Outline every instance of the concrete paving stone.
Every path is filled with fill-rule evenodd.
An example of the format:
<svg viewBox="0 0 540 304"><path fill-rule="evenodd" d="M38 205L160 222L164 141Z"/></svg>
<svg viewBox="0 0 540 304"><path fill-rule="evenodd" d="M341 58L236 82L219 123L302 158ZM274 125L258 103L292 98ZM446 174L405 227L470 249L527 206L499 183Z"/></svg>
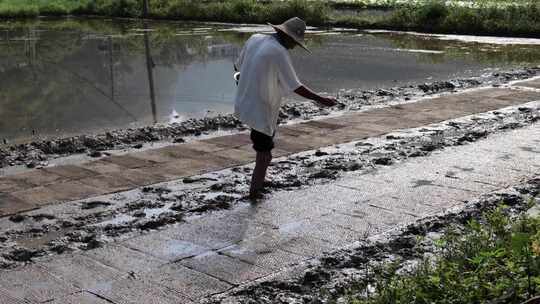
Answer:
<svg viewBox="0 0 540 304"><path fill-rule="evenodd" d="M238 161L220 156L221 150L214 152L203 152L191 149L186 146L182 145L172 146L163 148L167 154L183 161L190 160L196 160L195 165L198 161L201 164L205 165L200 169L205 172L209 170L215 170L237 165Z"/></svg>
<svg viewBox="0 0 540 304"><path fill-rule="evenodd" d="M525 174L530 174L534 173L538 171L536 165L540 164L540 162L537 158L531 157L520 157L521 152L513 151L516 153L496 153L497 158L499 159L503 167L512 170L524 173Z"/></svg>
<svg viewBox="0 0 540 304"><path fill-rule="evenodd" d="M101 193L109 193L127 190L132 189L137 187L137 185L131 182L124 178L117 176L114 177L109 175L99 175L94 177L86 178L79 180L79 182L85 185L102 190Z"/></svg>
<svg viewBox="0 0 540 304"><path fill-rule="evenodd" d="M516 90L512 90L512 91L505 95L496 97L496 99L508 101L512 102L514 104L522 104L527 102L536 101L540 100L540 92L534 91Z"/></svg>
<svg viewBox="0 0 540 304"><path fill-rule="evenodd" d="M299 137L293 137L282 135L284 136L278 136L278 137L274 139L275 147L279 148L278 149L292 153L296 153L304 151L313 149L314 147L313 145L305 143L302 139L299 139Z"/></svg>
<svg viewBox="0 0 540 304"><path fill-rule="evenodd" d="M36 205L31 204L24 201L16 197L9 194L0 193L0 217L18 213L21 212L31 210L36 208Z"/></svg>
<svg viewBox="0 0 540 304"><path fill-rule="evenodd" d="M250 135L248 134L240 133L242 134L238 134L216 137L212 138L203 140L203 142L208 143L215 145L231 148L234 148L251 143Z"/></svg>
<svg viewBox="0 0 540 304"><path fill-rule="evenodd" d="M167 180L166 176L155 174L151 172L153 167L149 168L141 169L126 169L120 172L110 173L109 175L112 177L117 177L122 178L138 186L145 186L151 184L162 182Z"/></svg>
<svg viewBox="0 0 540 304"><path fill-rule="evenodd" d="M421 101L409 104L398 105L385 107L376 108L363 113L363 115L377 117L387 119L391 117L396 117L401 114L402 114L405 108L409 108L413 107L415 108L419 107L420 104L421 106L422 101Z"/></svg>
<svg viewBox="0 0 540 304"><path fill-rule="evenodd" d="M0 193L7 193L16 191L25 190L34 187L34 185L27 183L23 180L17 179L12 179L8 177L0 177Z"/></svg>
<svg viewBox="0 0 540 304"><path fill-rule="evenodd" d="M517 135L512 138L511 136L506 136L502 138L495 144L488 141L483 142L479 145L477 150L484 151L490 153L499 154L491 156L498 160L501 154L510 154L513 156L509 160L513 159L527 163L538 163L540 160L540 148L538 148L538 143L534 142L533 139L536 135L530 134L532 136L528 138L517 137L518 133L512 133ZM466 150L470 153L475 152L470 149ZM507 148L512 146L512 149ZM509 153L510 149L513 152ZM538 135L540 139L540 133Z"/></svg>
<svg viewBox="0 0 540 304"><path fill-rule="evenodd" d="M100 263L92 258L79 254L72 254L74 255L57 256L49 259L49 260L39 263L47 272L67 282L69 282L79 288L87 290L92 289L96 289L105 286L125 275L122 272Z"/></svg>
<svg viewBox="0 0 540 304"><path fill-rule="evenodd" d="M74 180L79 179L96 176L99 173L74 165L64 165L60 166L48 167L42 169L43 171L48 172L59 175L67 179Z"/></svg>
<svg viewBox="0 0 540 304"><path fill-rule="evenodd" d="M165 231L160 231L149 234L133 238L123 242L122 245L141 252L147 255L150 255L162 260L171 261L175 261L197 255L208 251L211 249L185 240L175 239L170 237L171 234Z"/></svg>
<svg viewBox="0 0 540 304"><path fill-rule="evenodd" d="M36 265L29 265L16 270L2 272L0 276L0 288L10 297L26 301L32 303L39 303L49 301L76 292L76 288L67 282L60 279L47 272L42 268Z"/></svg>
<svg viewBox="0 0 540 304"><path fill-rule="evenodd" d="M126 169L125 168L125 167L120 166L100 159L100 160L93 161L81 164L80 167L96 172L100 174L107 174L120 172Z"/></svg>
<svg viewBox="0 0 540 304"><path fill-rule="evenodd" d="M379 135L384 133L380 133L369 130L361 129L361 123L357 126L348 126L341 129L337 130L331 135L338 141L344 142L348 142L363 139L370 137Z"/></svg>
<svg viewBox="0 0 540 304"><path fill-rule="evenodd" d="M148 161L156 163L165 163L177 160L177 158L173 157L168 154L166 149L162 148L156 148L158 149L154 149L138 152L132 153L129 155L147 161Z"/></svg>
<svg viewBox="0 0 540 304"><path fill-rule="evenodd" d="M218 249L229 246L242 240L248 232L256 228L259 224L254 221L251 215L246 214L244 217L226 212L227 213L221 213L209 215L192 220L185 224L181 224L166 230L163 232L167 237L199 245L205 248Z"/></svg>
<svg viewBox="0 0 540 304"><path fill-rule="evenodd" d="M402 214L418 218L434 215L459 204L461 201L477 197L471 193L463 194L461 192L451 191L441 188L437 188L441 193L433 193L433 191L414 191L398 192L381 196L374 202L370 203L370 205L394 212L398 212ZM446 196L441 195L445 192Z"/></svg>
<svg viewBox="0 0 540 304"><path fill-rule="evenodd" d="M19 180L23 181L25 183L36 186L40 186L60 181L65 179L64 177L57 174L40 169L35 169L22 173L16 174L9 177L10 179Z"/></svg>
<svg viewBox="0 0 540 304"><path fill-rule="evenodd" d="M177 160L165 163L163 163L150 167L144 169L143 171L148 173L154 176L161 176L168 180L199 174L203 172L209 166L201 160L187 159L177 159ZM159 181L159 177L157 180Z"/></svg>
<svg viewBox="0 0 540 304"><path fill-rule="evenodd" d="M493 111L499 109L524 103L525 101L515 98L511 96L502 96L500 97L474 101L473 105L468 105L468 107L474 107L475 111L472 113L477 113Z"/></svg>
<svg viewBox="0 0 540 304"><path fill-rule="evenodd" d="M111 244L103 247L83 252L83 255L87 256L107 266L111 267L124 273L138 273L149 272L168 262L168 261L159 259L140 251L131 249L127 247L119 245Z"/></svg>
<svg viewBox="0 0 540 304"><path fill-rule="evenodd" d="M489 165L489 163L481 163L476 167L471 167L471 162L469 162L460 164L458 163L453 167L460 170L469 170L473 168L475 175L469 176L474 179L475 182L485 183L493 185L497 188L501 188L516 182L527 176L527 173L519 170L515 170L508 168L498 166L494 167Z"/></svg>
<svg viewBox="0 0 540 304"><path fill-rule="evenodd" d="M280 221L289 219L293 220L315 218L322 216L328 212L324 205L318 202L317 196L319 193L316 188L312 193L302 193L306 195L296 195L296 191L282 191L273 193L269 199L254 207L254 211L252 213L252 218L258 221L269 216L276 219L276 223Z"/></svg>
<svg viewBox="0 0 540 304"><path fill-rule="evenodd" d="M218 151L228 148L226 147L225 147L198 140L197 141L193 141L183 144L182 145L192 150L209 153Z"/></svg>
<svg viewBox="0 0 540 304"><path fill-rule="evenodd" d="M310 147L310 149L316 149L336 144L341 142L341 138L338 137L333 134L334 131L330 131L330 133L322 135L316 134L301 136L297 138L298 142L299 142Z"/></svg>
<svg viewBox="0 0 540 304"><path fill-rule="evenodd" d="M323 217L323 220L335 218L337 220L336 224L343 226L356 231L363 232L364 226L372 230L378 231L392 228L403 222L410 222L414 221L418 218L409 214L400 212L400 210L394 210L378 206L379 198L360 201L344 202L332 206L333 213L329 213ZM358 219L365 219L365 224L362 224L360 220L356 220L351 222L349 218L341 218L340 220L339 214L343 214ZM348 220L348 224L347 224L342 220Z"/></svg>
<svg viewBox="0 0 540 304"><path fill-rule="evenodd" d="M237 159L222 157L218 154L222 151L219 151L212 154L205 155L204 157L199 160L207 164L205 168L204 168L203 172L209 172L218 171L223 169L246 164L251 162L250 158L246 160L241 158Z"/></svg>
<svg viewBox="0 0 540 304"><path fill-rule="evenodd" d="M329 121L322 119L324 120L312 120L304 123L307 125L314 126L318 128L323 129L336 130L341 128L344 127L344 124L335 124Z"/></svg>
<svg viewBox="0 0 540 304"><path fill-rule="evenodd" d="M97 195L104 194L103 190L89 186L77 181L68 181L47 185L46 188L54 192L54 195L57 200L66 201L71 201L89 197Z"/></svg>
<svg viewBox="0 0 540 304"><path fill-rule="evenodd" d="M299 230L300 226L292 224L288 225L285 224L281 227L290 229L282 229L278 226L256 225L247 227L241 238L241 240L234 245L224 247L229 248L232 246L236 246L248 252L265 253L271 252L283 245L298 237L298 233L294 229Z"/></svg>
<svg viewBox="0 0 540 304"><path fill-rule="evenodd" d="M342 119L340 119L346 115L350 115L352 114L347 114L343 113L338 116L331 117L329 118L325 118L317 121L330 124L335 126L339 126L340 127L335 127L335 129L339 129L350 125L350 123ZM356 112L358 113L353 113L352 115L356 115L363 112Z"/></svg>
<svg viewBox="0 0 540 304"><path fill-rule="evenodd" d="M206 158L210 155L216 151L208 152L202 151L190 148L190 145L184 144L182 145L168 146L160 149L163 153L170 157L177 159L197 159Z"/></svg>
<svg viewBox="0 0 540 304"><path fill-rule="evenodd" d="M343 187L358 192L350 195L350 199L341 200L328 204L328 208L344 213L354 215L357 213L362 214L365 205L389 211L395 211L408 212L409 208L411 212L406 214L417 217L427 212L432 212L435 207L428 205L422 201L415 200L407 193L412 193L410 188L400 187L398 183L394 184L381 182L381 183L355 179L355 180L340 181ZM448 192L455 193L450 190L444 189ZM402 202L404 198L407 203ZM441 192L444 190L437 190Z"/></svg>
<svg viewBox="0 0 540 304"><path fill-rule="evenodd" d="M214 252L207 252L207 253L183 260L180 263L185 266L194 270L205 273L234 285L238 285L250 281L260 278L272 272L259 267L225 255Z"/></svg>
<svg viewBox="0 0 540 304"><path fill-rule="evenodd" d="M480 89L467 91L454 94L450 96L443 96L438 99L446 99L453 96L454 99L461 100L479 99L492 98L500 96L506 95L512 92L512 90L507 88L483 88L485 89Z"/></svg>
<svg viewBox="0 0 540 304"><path fill-rule="evenodd" d="M239 161L243 163L247 163L255 161L256 153L254 152L252 148L251 151L247 151L240 149L239 148L244 147L242 146L237 149L227 149L214 153L218 156Z"/></svg>
<svg viewBox="0 0 540 304"><path fill-rule="evenodd" d="M335 188L329 186L328 189L332 193L336 193L341 200L346 201L369 201L382 195L394 191L394 184L390 174L384 175L378 171L362 174L352 174L344 178L337 180L335 184ZM327 205L331 207L333 204L332 197L328 197L329 200ZM340 196L339 192L345 193Z"/></svg>
<svg viewBox="0 0 540 304"><path fill-rule="evenodd" d="M223 292L232 288L232 285L223 281L198 271L193 270L178 263L170 263L162 266L149 273L145 274L145 277L180 293L185 295L191 299L194 300L214 294Z"/></svg>
<svg viewBox="0 0 540 304"><path fill-rule="evenodd" d="M482 158L478 158L478 151L482 151L486 146L467 146L458 153L448 153L444 155L440 155L433 159L426 159L426 167L431 162L437 160L444 163L448 168L472 168L475 173L486 176L489 180L504 182L509 179L514 180L521 178L531 171L531 164L535 162L530 159L517 159L515 152L517 150L500 151L484 150L487 152L482 154Z"/></svg>
<svg viewBox="0 0 540 304"><path fill-rule="evenodd" d="M98 297L91 293L84 291L56 299L51 302L47 303L54 304L106 304L111 303L103 299Z"/></svg>
<svg viewBox="0 0 540 304"><path fill-rule="evenodd" d="M423 160L417 159L407 162L398 164L393 170L384 170L378 174L363 177L374 182L383 180L391 184L395 184L395 189L401 188L410 189L425 187L443 187L452 190L463 190L476 194L480 194L491 191L496 189L497 187L493 185L477 183L472 183L467 180L463 180L453 175L455 170L452 164L447 164L442 154L442 158L437 157L428 163ZM462 175L466 175L466 172L461 172Z"/></svg>
<svg viewBox="0 0 540 304"><path fill-rule="evenodd" d="M410 167L407 163L398 165L393 169L384 170L364 175L360 178L340 181L339 184L353 189L357 189L364 196L360 203L366 203L370 205L388 210L399 210L413 216L419 217L426 214L430 214L441 210L440 202L444 197L451 198L452 204L478 196L479 192L475 192L471 190L464 190L455 186L452 188L451 183L456 184L456 180L450 179L445 181L436 174L431 172L427 173L422 173L422 169L429 168L419 165ZM493 186L477 184L477 189L482 188L486 188L493 189ZM458 186L471 186L462 182ZM376 195L370 195L366 193L379 193ZM417 173L412 176L411 172Z"/></svg>
<svg viewBox="0 0 540 304"><path fill-rule="evenodd" d="M477 96L481 98L483 97L483 98L487 97L494 98L510 94L513 94L515 91L511 89L507 88L483 88L485 89L480 89L464 93L470 96ZM460 94L456 95L459 96Z"/></svg>
<svg viewBox="0 0 540 304"><path fill-rule="evenodd" d="M364 123L377 123L384 120L390 119L393 116L385 113L378 113L378 115L372 115L376 110L356 113L352 114L344 114L344 115L332 118L333 120L337 120L349 126L353 125L358 125Z"/></svg>
<svg viewBox="0 0 540 304"><path fill-rule="evenodd" d="M220 250L221 253L233 258L239 259L243 261L269 270L276 271L299 263L307 259L303 256L281 250L277 247L271 248L263 248L258 246L258 244L240 244L238 245L234 245Z"/></svg>
<svg viewBox="0 0 540 304"><path fill-rule="evenodd" d="M263 225L276 229L283 229L279 231L282 234L281 239L285 236L292 237L297 236L302 224L303 224L306 219L318 217L330 212L328 209L320 208L316 212L308 212L306 215L301 209L292 210L288 210L285 208L279 207L279 209L271 210L273 209L262 209L253 215L253 220ZM308 207L303 210L309 209Z"/></svg>
<svg viewBox="0 0 540 304"><path fill-rule="evenodd" d="M403 222L410 222L417 219L414 217L373 207L368 204L359 204L348 210L341 211L336 210L321 217L321 220L327 222L358 232L360 236L379 234L396 226Z"/></svg>
<svg viewBox="0 0 540 304"><path fill-rule="evenodd" d="M514 83L513 86L520 86L532 88L540 89L540 79L535 79L535 80L519 82L518 83Z"/></svg>
<svg viewBox="0 0 540 304"><path fill-rule="evenodd" d="M340 226L320 219L313 219L311 220L305 220L300 227L299 236L302 237L311 237L323 240L336 245L340 245L349 244L362 239L366 236L356 231L346 228Z"/></svg>
<svg viewBox="0 0 540 304"><path fill-rule="evenodd" d="M324 128L321 127L313 124L301 123L297 123L293 124L290 124L285 127L287 129L294 132L299 133L303 133L305 134L295 135L296 136L304 136L314 134L322 134L329 131Z"/></svg>
<svg viewBox="0 0 540 304"><path fill-rule="evenodd" d="M0 288L0 304L28 304L28 302L21 299L18 299L9 295L7 291L5 291Z"/></svg>
<svg viewBox="0 0 540 304"><path fill-rule="evenodd" d="M304 131L292 128L289 126L295 126L293 125L284 125L279 127L276 133L277 136L282 135L286 135L291 137L295 137L309 134L309 132Z"/></svg>
<svg viewBox="0 0 540 304"><path fill-rule="evenodd" d="M454 116L455 112L441 111L436 111L429 109L421 109L415 112L411 112L403 113L399 118L404 120L411 121L411 127L415 127L442 121Z"/></svg>
<svg viewBox="0 0 540 304"><path fill-rule="evenodd" d="M407 122L406 126L403 127L404 123L394 119L396 121L383 121L376 123L365 122L363 123L359 123L355 128L362 131L370 132L370 136L378 136L382 134L388 133L394 130L410 127L410 123Z"/></svg>
<svg viewBox="0 0 540 304"><path fill-rule="evenodd" d="M40 186L42 187L37 187L26 190L19 191L9 194L23 201L28 204L33 205L38 205L36 206L47 204L58 201L56 193L52 189Z"/></svg>
<svg viewBox="0 0 540 304"><path fill-rule="evenodd" d="M99 295L110 301L110 303L121 304L189 304L193 303L189 298L169 288L148 280L141 280L129 277L126 277L103 286L98 289L92 289L91 292Z"/></svg>
<svg viewBox="0 0 540 304"><path fill-rule="evenodd" d="M324 240L312 237L296 237L292 238L286 242L279 244L279 249L288 252L303 256L307 258L312 258L320 256L327 252L330 252L335 249L339 247L334 244Z"/></svg>
<svg viewBox="0 0 540 304"><path fill-rule="evenodd" d="M151 166L155 164L155 162L150 160L147 160L139 158L129 155L114 155L102 159L103 161L111 163L125 168L132 169L137 169L139 168Z"/></svg>

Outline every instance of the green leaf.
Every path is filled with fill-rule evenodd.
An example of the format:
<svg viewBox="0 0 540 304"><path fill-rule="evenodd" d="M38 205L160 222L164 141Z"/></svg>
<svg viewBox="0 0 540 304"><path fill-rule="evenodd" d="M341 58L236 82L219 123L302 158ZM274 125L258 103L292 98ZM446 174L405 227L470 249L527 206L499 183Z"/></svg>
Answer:
<svg viewBox="0 0 540 304"><path fill-rule="evenodd" d="M528 247L529 243L530 234L525 232L516 232L512 234L511 243L511 247L514 253L518 254L523 252L524 248Z"/></svg>

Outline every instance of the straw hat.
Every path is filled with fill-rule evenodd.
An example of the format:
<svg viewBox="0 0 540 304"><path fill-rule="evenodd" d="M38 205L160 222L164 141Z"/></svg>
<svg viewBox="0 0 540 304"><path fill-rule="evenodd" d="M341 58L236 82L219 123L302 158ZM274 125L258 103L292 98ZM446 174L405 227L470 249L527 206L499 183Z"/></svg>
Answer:
<svg viewBox="0 0 540 304"><path fill-rule="evenodd" d="M268 23L271 26L277 31L283 32L295 41L299 45L307 51L312 52L303 44L305 33L306 27L306 23L301 19L297 17L294 17L290 19L279 25L275 25Z"/></svg>

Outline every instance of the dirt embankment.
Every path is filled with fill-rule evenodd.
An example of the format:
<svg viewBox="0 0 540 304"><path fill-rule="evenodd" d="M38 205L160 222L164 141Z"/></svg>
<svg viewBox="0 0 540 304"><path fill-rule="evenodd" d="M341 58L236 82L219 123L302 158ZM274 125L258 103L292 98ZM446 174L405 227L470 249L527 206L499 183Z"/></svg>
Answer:
<svg viewBox="0 0 540 304"><path fill-rule="evenodd" d="M115 149L140 148L144 143L165 141L176 142L182 142L186 136L197 136L210 133L218 130L241 130L245 128L240 122L231 115L218 115L220 116L198 119L191 119L183 122L166 125L156 125L132 129L113 130L102 134L86 135L81 135L73 137L41 140L18 145L6 146L0 146L0 168L18 165L25 165L29 167L46 166L48 161L55 158L76 154L86 153L91 156L100 157L103 151ZM540 67L533 67L494 73L478 77L452 80L400 87L372 90L342 90L339 95L339 104L331 109L323 109L310 102L295 102L284 105L280 114L280 124L295 119L309 119L339 111L355 111L373 105L382 105L393 102L406 101L436 94L489 85L499 86L513 80L524 79L540 75Z"/></svg>

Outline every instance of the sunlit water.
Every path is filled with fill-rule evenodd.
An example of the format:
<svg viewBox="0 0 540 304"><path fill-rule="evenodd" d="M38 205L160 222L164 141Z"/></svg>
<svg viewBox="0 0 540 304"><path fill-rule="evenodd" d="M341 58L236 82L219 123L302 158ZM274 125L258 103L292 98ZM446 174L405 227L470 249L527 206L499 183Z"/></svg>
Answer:
<svg viewBox="0 0 540 304"><path fill-rule="evenodd" d="M231 112L236 87L232 78L233 63L246 39L256 31L269 31L266 27L242 26L215 24L193 24L174 22L155 22L145 25L139 21L70 19L66 20L43 20L31 23L0 23L0 141L21 142L39 138L91 133L105 130L179 121L190 118ZM292 51L293 61L301 80L318 91L334 94L341 89L362 88L369 89L433 81L481 74L493 69L540 64L540 46L532 44L510 45L443 40L435 37L379 32L372 33L343 29L331 30L311 29L307 36L307 43L314 53L310 55L300 49Z"/></svg>

